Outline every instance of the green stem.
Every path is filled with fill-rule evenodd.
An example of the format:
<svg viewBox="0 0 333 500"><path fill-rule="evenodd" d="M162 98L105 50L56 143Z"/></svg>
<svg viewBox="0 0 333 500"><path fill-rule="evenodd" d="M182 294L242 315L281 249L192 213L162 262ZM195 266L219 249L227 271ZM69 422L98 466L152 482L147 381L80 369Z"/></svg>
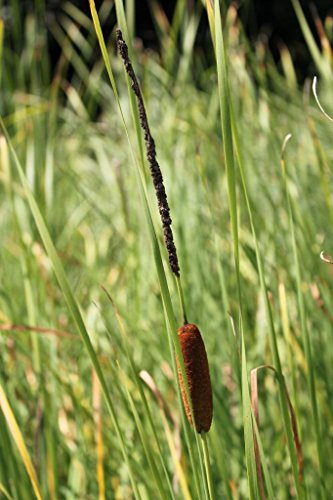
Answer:
<svg viewBox="0 0 333 500"><path fill-rule="evenodd" d="M181 281L180 277L177 277L176 279L178 295L183 319L184 325L188 323L185 307L184 295L183 292L182 288Z"/></svg>
<svg viewBox="0 0 333 500"><path fill-rule="evenodd" d="M296 237L292 204L289 191L286 163L283 150L281 161L281 166L287 206L289 222L292 250L295 268L295 273L297 293L298 309L301 326L301 332L304 344L305 355L308 369L307 376L308 389L310 394L310 398L312 410L312 414L318 459L321 491L321 499L327 499L325 483L324 462L324 455L322 443L321 421L317 398L314 364L310 336L308 331L306 313L306 306L303 295L302 288L302 276ZM287 136L284 145L285 146L291 136Z"/></svg>
<svg viewBox="0 0 333 500"><path fill-rule="evenodd" d="M209 452L207 435L205 432L201 432L202 445L204 458L204 462L206 475L207 479L209 494L211 500L214 500L215 497L214 494L212 476Z"/></svg>

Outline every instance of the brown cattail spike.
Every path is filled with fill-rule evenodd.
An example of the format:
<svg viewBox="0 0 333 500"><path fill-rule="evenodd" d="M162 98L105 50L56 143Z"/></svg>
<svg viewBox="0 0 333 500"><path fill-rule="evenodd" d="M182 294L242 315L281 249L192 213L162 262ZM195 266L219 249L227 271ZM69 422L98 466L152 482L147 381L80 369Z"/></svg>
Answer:
<svg viewBox="0 0 333 500"><path fill-rule="evenodd" d="M185 372L187 377L189 392L191 398L196 430L199 433L203 431L208 432L211 426L213 410L212 399L212 391L209 370L208 361L204 343L199 330L195 324L187 324L177 330L185 367ZM190 424L193 425L191 413L187 398L184 384L179 363L177 359L178 374L184 406Z"/></svg>
<svg viewBox="0 0 333 500"><path fill-rule="evenodd" d="M131 81L131 87L136 97L139 113L140 125L144 132L144 137L145 141L147 158L149 165L158 203L158 207L163 228L164 239L168 254L170 266L173 273L179 278L180 272L176 248L174 243L173 234L171 226L172 221L170 216L170 212L162 174L159 164L156 157L156 150L154 140L151 134L143 99L139 84L130 60L128 53L128 48L123 38L121 30L117 28L116 32L118 49L123 61L127 73Z"/></svg>

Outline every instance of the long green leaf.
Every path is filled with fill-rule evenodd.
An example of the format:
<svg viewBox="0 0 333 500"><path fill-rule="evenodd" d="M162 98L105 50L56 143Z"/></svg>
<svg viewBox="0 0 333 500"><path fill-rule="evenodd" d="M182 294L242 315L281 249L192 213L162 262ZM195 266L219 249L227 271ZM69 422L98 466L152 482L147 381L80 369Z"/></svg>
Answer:
<svg viewBox="0 0 333 500"><path fill-rule="evenodd" d="M20 429L18 425L11 407L1 384L0 385L0 407L5 417L6 421L11 433L13 439L17 447L32 485L34 493L37 499L38 500L42 500L42 497L40 487L34 466L33 465L25 443Z"/></svg>

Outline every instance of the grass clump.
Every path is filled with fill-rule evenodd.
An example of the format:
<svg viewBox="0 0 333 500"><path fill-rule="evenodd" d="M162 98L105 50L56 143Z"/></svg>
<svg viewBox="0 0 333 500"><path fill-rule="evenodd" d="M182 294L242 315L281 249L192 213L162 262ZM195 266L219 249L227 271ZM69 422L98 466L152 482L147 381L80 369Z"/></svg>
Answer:
<svg viewBox="0 0 333 500"><path fill-rule="evenodd" d="M0 220L2 240L0 255L0 407L0 496L13 499L48 498L278 498L329 498L333 477L329 458L332 422L331 268L319 259L321 250L332 254L331 124L319 109L307 83L300 89L287 47L281 47L281 68L276 65L264 43L249 44L233 4L221 14L217 1L192 9L179 1L172 24L168 24L157 7L151 8L161 37L161 54L145 53L133 38L134 2L103 2L98 12L91 0L92 19L67 4L52 30L62 49L55 69L50 67L41 5L23 21L18 15L16 2L12 2L14 32L5 23L0 25L1 56ZM173 250L170 271L159 218L164 217L164 235L170 244L170 214L160 199L157 211L154 184L149 178L135 97L124 82L121 59L115 56L115 31L103 37L102 25L114 8L138 79L156 145L173 222L178 258ZM191 401L196 426L196 396L178 384L177 358L181 372L180 380L187 380L186 359L176 331L188 318L202 331L209 363L215 414L209 434L192 432L183 403ZM332 71L328 47L331 30L321 31L322 48L314 46L296 0L289 6L295 10L319 73L316 97L329 116ZM207 67L205 55L193 49L196 30L202 15L208 15L216 66ZM294 137L280 153L287 133ZM156 160L155 149L150 149L150 159Z"/></svg>

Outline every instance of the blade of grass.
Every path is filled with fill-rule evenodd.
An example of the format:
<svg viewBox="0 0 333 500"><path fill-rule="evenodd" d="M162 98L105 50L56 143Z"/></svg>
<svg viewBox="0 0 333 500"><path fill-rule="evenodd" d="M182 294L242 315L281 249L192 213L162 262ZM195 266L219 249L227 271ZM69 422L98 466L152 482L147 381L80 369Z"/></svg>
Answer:
<svg viewBox="0 0 333 500"><path fill-rule="evenodd" d="M13 500L13 496L12 498L10 495L2 483L0 483L0 491L7 500Z"/></svg>
<svg viewBox="0 0 333 500"><path fill-rule="evenodd" d="M332 80L332 72L328 63L325 57L323 57L318 47L310 29L300 4L299 0L291 0L294 9L305 40L314 62L316 65L322 77L327 80Z"/></svg>
<svg viewBox="0 0 333 500"><path fill-rule="evenodd" d="M93 369L92 374L92 396L93 414L95 429L95 438L96 460L96 471L98 487L98 500L105 500L106 496L105 497L106 486L105 482L104 465L104 460L105 454L104 450L103 429L103 410L101 394L101 387L99 383L98 378L95 371Z"/></svg>
<svg viewBox="0 0 333 500"><path fill-rule="evenodd" d="M38 500L42 500L42 497L38 480L34 467L31 460L26 446L21 432L14 415L3 388L0 383L0 406L5 417L6 421L11 433L13 439L17 447L22 460L24 464L26 470L31 482L35 495Z"/></svg>
<svg viewBox="0 0 333 500"><path fill-rule="evenodd" d="M239 257L239 248L238 225L236 190L235 167L232 130L232 120L230 106L230 95L226 55L223 36L221 15L219 2L215 0L213 14L208 3L210 19L214 14L214 22L216 58L221 120L221 125L223 140L224 155L227 173L228 189L229 209L232 229L234 261L235 265L240 312L241 348L242 355L241 360L241 375L243 418L245 446L245 451L247 470L249 493L251 499L257 498L257 493L258 489L254 456L254 445L252 423L247 374L246 352L242 320L242 308L241 285Z"/></svg>
<svg viewBox="0 0 333 500"><path fill-rule="evenodd" d="M224 42L222 28L222 24L219 1L215 1L214 5L216 57L218 80L218 88L220 104L221 122L221 127L223 139L223 148L227 175L229 208L233 240L233 249L237 282L240 306L241 308L240 276L239 265L239 248L238 225L236 190L235 168L232 133L230 110L230 95L228 77L228 72Z"/></svg>
<svg viewBox="0 0 333 500"><path fill-rule="evenodd" d="M242 334L241 338L242 356L241 354L242 380L242 403L243 415L244 431L245 449L248 483L248 491L250 500L254 500L258 498L258 485L256 471L255 454L254 449L253 428L251 402L250 400L247 369L247 364L245 346L244 335Z"/></svg>
<svg viewBox="0 0 333 500"><path fill-rule="evenodd" d="M294 358L294 352L299 346L294 338L290 328L288 309L288 303L285 286L282 280L279 284L279 299L281 320L283 333L287 343L288 347L288 360L289 368L292 378L293 396L295 409L296 413L297 421L299 421L300 412L299 407L299 397L297 385L297 371L296 364ZM306 363L302 351L301 351L298 357L298 364L303 366L304 374L306 371Z"/></svg>
<svg viewBox="0 0 333 500"><path fill-rule="evenodd" d="M264 297L266 314L269 326L269 337L273 360L280 377L283 377L281 364L273 318L265 277L265 274L258 242L256 231L254 224L250 201L248 195L246 179L245 175L244 162L239 140L237 126L234 116L232 111L233 130L235 145L245 198L255 245L256 255L261 288ZM280 402L282 409L283 418L288 444L295 484L299 498L304 498L303 484L301 486L298 476L297 462L296 453L292 437L292 433L291 424L288 412L288 403L284 394L280 392Z"/></svg>
<svg viewBox="0 0 333 500"><path fill-rule="evenodd" d="M4 21L1 17L0 22L0 84L2 83L2 79L3 63L3 57L4 39Z"/></svg>
<svg viewBox="0 0 333 500"><path fill-rule="evenodd" d="M255 245L256 258L261 287L264 298L265 304L266 315L268 319L269 329L269 337L273 360L280 377L283 377L281 364L273 318L265 277L265 274L258 242L252 211L250 200L248 195L247 184L245 173L244 161L239 139L238 130L231 101L230 100L231 110L231 115L233 135L242 184L253 237ZM295 484L299 498L304 498L304 485L300 483L298 476L296 453L293 442L291 424L288 411L288 402L284 394L280 392L280 402L282 409L283 418L288 444Z"/></svg>
<svg viewBox="0 0 333 500"><path fill-rule="evenodd" d="M313 79L312 89L316 102L319 108L323 114L329 121L333 122L333 118L327 113L321 104L318 96L317 89L317 78L315 75Z"/></svg>
<svg viewBox="0 0 333 500"><path fill-rule="evenodd" d="M2 453L0 456L0 464L1 478L6 488L10 493L14 500L19 500L24 495L24 491L29 486L25 480L26 476L24 465L20 467L21 464L16 457L16 455L12 451L12 442L10 436L10 430L6 424L5 418L2 412L0 412L0 438ZM15 477L18 479L18 483L9 480Z"/></svg>
<svg viewBox="0 0 333 500"><path fill-rule="evenodd" d="M204 431L201 434L203 449L203 453L204 457L205 467L207 478L208 487L209 493L211 499L214 500L215 497L213 481L212 476L211 465L209 453L209 447L207 435Z"/></svg>
<svg viewBox="0 0 333 500"><path fill-rule="evenodd" d="M325 486L324 459L322 444L322 437L320 417L318 406L315 379L314 363L310 338L307 325L305 305L302 288L302 280L299 256L297 248L297 244L292 207L288 185L287 169L285 157L285 151L287 144L291 137L291 133L285 137L281 155L281 167L286 198L292 249L296 279L298 311L300 317L302 338L304 345L308 371L307 372L307 378L308 388L310 395L316 443L319 464L319 468L322 498L327 498Z"/></svg>

